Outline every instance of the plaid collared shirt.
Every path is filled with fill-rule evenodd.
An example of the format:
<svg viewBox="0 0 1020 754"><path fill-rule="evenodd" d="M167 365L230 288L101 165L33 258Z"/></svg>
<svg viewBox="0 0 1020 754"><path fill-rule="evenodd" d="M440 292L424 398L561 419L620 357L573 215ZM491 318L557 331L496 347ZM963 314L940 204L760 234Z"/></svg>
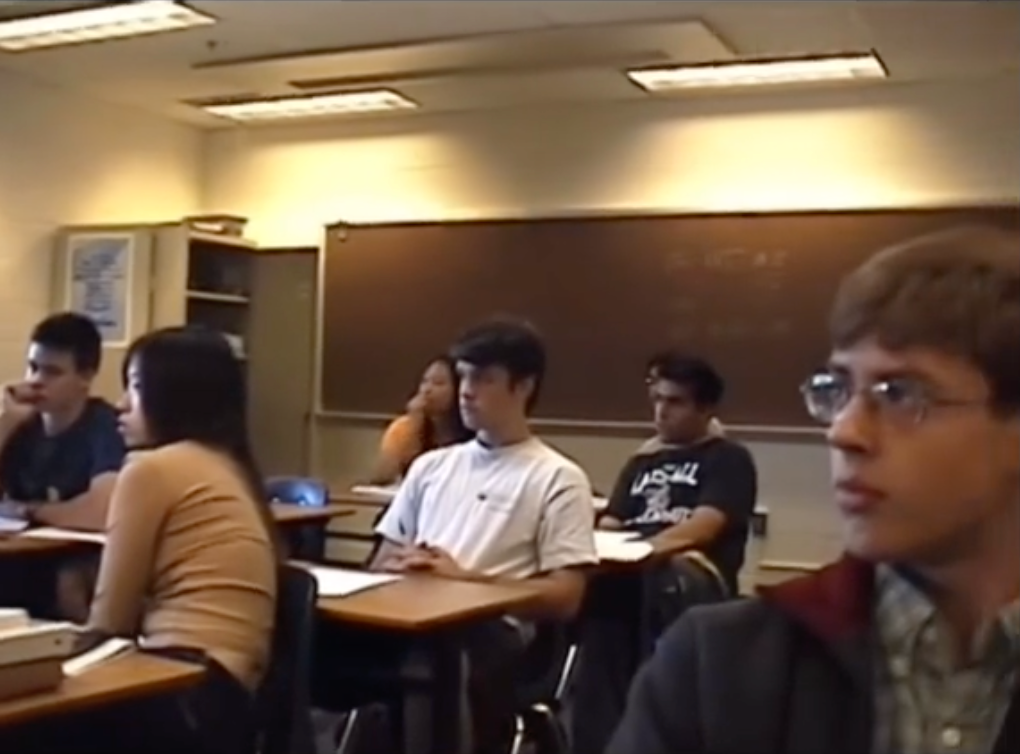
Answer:
<svg viewBox="0 0 1020 754"><path fill-rule="evenodd" d="M1017 666L1020 661L1020 601L1007 606L977 636L968 661L961 663L949 632L922 590L891 568L881 567L878 573L875 611L878 645L876 677L874 754L990 754L1003 723L1017 680Z"/></svg>

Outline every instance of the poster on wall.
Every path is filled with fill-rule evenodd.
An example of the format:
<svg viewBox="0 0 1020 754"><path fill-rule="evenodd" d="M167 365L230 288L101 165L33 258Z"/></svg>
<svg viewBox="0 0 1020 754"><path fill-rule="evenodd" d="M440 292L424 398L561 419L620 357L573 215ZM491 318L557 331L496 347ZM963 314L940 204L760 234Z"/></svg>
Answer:
<svg viewBox="0 0 1020 754"><path fill-rule="evenodd" d="M127 347L130 337L130 285L133 238L130 234L75 234L68 238L68 308L93 320L100 332L104 346Z"/></svg>

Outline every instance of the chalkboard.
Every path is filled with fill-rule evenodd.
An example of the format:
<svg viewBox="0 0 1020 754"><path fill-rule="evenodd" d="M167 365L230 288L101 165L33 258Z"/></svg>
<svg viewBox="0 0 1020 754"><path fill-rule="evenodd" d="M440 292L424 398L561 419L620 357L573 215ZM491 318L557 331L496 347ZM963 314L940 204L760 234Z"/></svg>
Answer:
<svg viewBox="0 0 1020 754"><path fill-rule="evenodd" d="M649 354L666 346L678 346L709 359L728 382L723 414L730 424L762 426L808 426L798 391L799 383L827 356L826 315L840 278L876 250L923 233L960 224L985 223L1020 229L1020 207L742 215L659 216L338 226L328 230L324 265L322 406L331 412L392 414L401 411L424 365L468 326L494 314L512 314L528 319L543 333L549 353L548 374L536 412L538 418L609 423L647 421L649 414L642 373Z"/></svg>

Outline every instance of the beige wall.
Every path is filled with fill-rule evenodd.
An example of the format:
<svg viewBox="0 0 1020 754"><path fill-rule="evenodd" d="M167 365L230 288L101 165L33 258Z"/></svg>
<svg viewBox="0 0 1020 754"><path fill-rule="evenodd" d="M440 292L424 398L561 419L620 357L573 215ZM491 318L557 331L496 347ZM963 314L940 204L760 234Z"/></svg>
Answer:
<svg viewBox="0 0 1020 754"><path fill-rule="evenodd" d="M575 211L710 210L932 206L959 203L1016 201L1020 195L1020 96L1011 77L991 81L858 89L768 99L759 97L663 103L426 118L342 127L334 125L229 132L210 137L206 144L205 208L236 212L250 217L253 236L267 244L319 243L322 225L341 219L350 221L540 215ZM762 477L762 502L770 507L770 535L762 544L768 559L817 562L838 548L838 529L829 508L825 451L817 442L760 437L749 438ZM319 422L317 470L335 480L352 480L368 466L380 429L323 419ZM609 486L635 439L590 434L548 437L585 466L598 486Z"/></svg>
<svg viewBox="0 0 1020 754"><path fill-rule="evenodd" d="M200 135L192 130L143 113L111 105L0 71L0 313L0 382L22 374L26 338L32 326L50 311L53 291L52 257L56 228L66 224L146 222L174 219L198 209L200 190Z"/></svg>

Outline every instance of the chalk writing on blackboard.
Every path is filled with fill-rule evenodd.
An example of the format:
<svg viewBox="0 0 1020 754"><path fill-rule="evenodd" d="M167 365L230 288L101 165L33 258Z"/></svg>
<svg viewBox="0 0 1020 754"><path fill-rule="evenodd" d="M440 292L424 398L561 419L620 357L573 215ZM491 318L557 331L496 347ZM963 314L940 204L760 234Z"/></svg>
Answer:
<svg viewBox="0 0 1020 754"><path fill-rule="evenodd" d="M133 238L125 234L76 234L68 238L68 309L91 318L100 332L105 346L127 346L130 334L130 278Z"/></svg>

